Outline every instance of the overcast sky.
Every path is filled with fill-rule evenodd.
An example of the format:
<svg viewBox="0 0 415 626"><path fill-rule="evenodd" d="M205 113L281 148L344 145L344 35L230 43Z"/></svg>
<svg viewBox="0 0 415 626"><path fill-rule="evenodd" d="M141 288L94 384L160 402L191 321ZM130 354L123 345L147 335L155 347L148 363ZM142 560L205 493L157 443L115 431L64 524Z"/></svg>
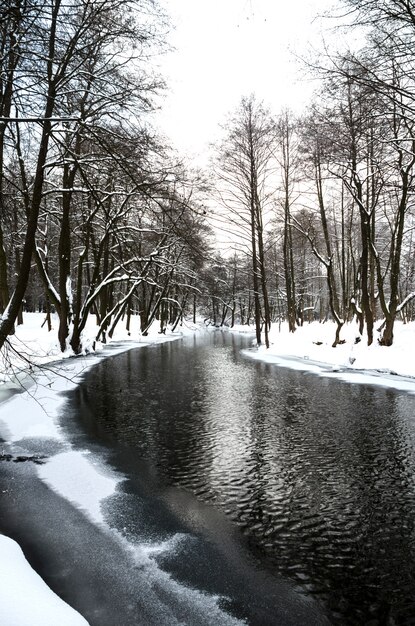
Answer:
<svg viewBox="0 0 415 626"><path fill-rule="evenodd" d="M161 70L168 82L170 91L166 98L162 112L157 117L158 123L179 150L195 155L206 150L207 144L218 136L220 123L224 122L227 114L236 108L242 96L253 92L277 113L285 105L297 111L309 98L312 87L299 70L295 55L305 56L309 51L310 45L320 48L322 33L327 38L330 23L317 17L334 4L336 0L163 0L175 27L170 40L176 51L167 54L161 63Z"/></svg>

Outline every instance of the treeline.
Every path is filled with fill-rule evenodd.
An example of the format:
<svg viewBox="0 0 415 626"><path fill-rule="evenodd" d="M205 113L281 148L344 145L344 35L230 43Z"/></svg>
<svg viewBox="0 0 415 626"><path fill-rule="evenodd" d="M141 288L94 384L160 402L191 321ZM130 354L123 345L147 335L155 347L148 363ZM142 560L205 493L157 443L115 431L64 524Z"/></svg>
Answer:
<svg viewBox="0 0 415 626"><path fill-rule="evenodd" d="M43 310L50 325L51 310L59 314L59 341L62 351L70 346L77 353L82 350L82 334L89 314L95 314L99 328L97 338L103 340L112 333L121 316L139 315L143 334L157 315L162 325L179 323L186 303L194 304L194 295L199 293L198 272L208 256L208 230L202 219L197 199L203 184L196 174L189 174L146 123L164 83L151 69L151 56L163 49L167 25L166 18L153 0L87 0L39 2L35 0L5 0L0 7L0 307L0 347L21 320L23 310Z"/></svg>
<svg viewBox="0 0 415 626"><path fill-rule="evenodd" d="M415 79L413 44L415 32L415 5L397 0L344 0L353 22L366 28L366 44L361 50L324 58L314 69L323 81L306 114L297 119L287 111L275 118L254 96L244 99L228 125L227 134L217 153L216 168L221 221L235 242L233 259L223 262L222 302L225 310L238 313L240 320L255 319L258 344L263 337L267 346L270 323L287 318L291 332L306 320L332 318L337 326L334 346L340 341L342 324L355 317L370 346L373 341L375 324L381 329L380 344L392 345L395 319L412 320L414 316L415 281L414 270Z"/></svg>
<svg viewBox="0 0 415 626"><path fill-rule="evenodd" d="M146 121L158 103L164 80L152 71L151 57L164 48L168 21L154 0L87 0L39 2L35 0L4 0L0 12L0 348L20 321L23 310L42 310L49 325L52 311L58 313L60 348L82 352L82 334L89 314L96 315L99 340L111 335L122 317L128 327L132 315L138 315L143 334L156 318L162 333L168 323L175 327L185 315L200 313L212 324L255 323L257 342L268 344L271 323L287 320L291 331L306 321L333 319L337 326L334 346L341 340L342 325L355 318L370 345L376 328L381 327L381 344L392 345L395 319L412 320L415 314L414 197L415 140L415 71L412 44L415 33L414 3L397 0L342 0L354 24L365 29L365 45L360 51L321 57L313 69L323 83L305 114L298 118L286 110L276 117L253 96L244 98L227 125L223 140L217 147L214 170L206 179L186 169ZM203 206L207 195L232 253L214 252Z"/></svg>

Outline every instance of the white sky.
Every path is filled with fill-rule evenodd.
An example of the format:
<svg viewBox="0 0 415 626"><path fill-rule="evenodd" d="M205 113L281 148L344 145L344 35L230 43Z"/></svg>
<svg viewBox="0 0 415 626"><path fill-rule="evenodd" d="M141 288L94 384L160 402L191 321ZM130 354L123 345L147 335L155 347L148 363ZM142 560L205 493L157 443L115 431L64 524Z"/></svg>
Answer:
<svg viewBox="0 0 415 626"><path fill-rule="evenodd" d="M170 89L162 111L157 117L161 130L168 135L179 150L193 154L203 153L219 133L219 124L224 122L227 114L236 108L242 96L253 93L276 113L285 106L295 110L300 109L309 98L313 87L300 71L294 55L307 56L311 45L318 49L321 45L323 27L325 38L331 25L317 16L334 5L336 0L163 0L176 28L170 39L176 50L161 60L161 70L168 82Z"/></svg>

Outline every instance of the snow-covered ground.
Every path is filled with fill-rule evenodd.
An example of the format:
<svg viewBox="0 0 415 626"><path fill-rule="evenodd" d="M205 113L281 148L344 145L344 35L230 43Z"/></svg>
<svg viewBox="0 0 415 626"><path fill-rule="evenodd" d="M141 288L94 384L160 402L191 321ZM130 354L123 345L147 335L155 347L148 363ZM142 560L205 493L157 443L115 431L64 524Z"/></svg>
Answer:
<svg viewBox="0 0 415 626"><path fill-rule="evenodd" d="M268 350L263 345L256 350L248 351L251 357L283 366L310 371L321 375L339 378L353 383L378 384L415 393L415 323L404 324L396 321L394 344L389 347L380 346L378 340L380 333L376 331L374 340L371 346L367 346L367 340L365 336L360 337L356 323L347 324L342 330L341 338L346 343L332 347L335 335L335 326L332 322L322 323L315 322L296 329L295 333L288 333L288 324L274 325L270 333L270 346ZM235 327L234 332L245 332L247 327Z"/></svg>
<svg viewBox="0 0 415 626"><path fill-rule="evenodd" d="M135 319L129 336L120 326L109 346L98 345L95 354L65 361L65 366L60 374L62 356L57 345L56 328L50 334L42 324L43 315L26 315L24 325L18 328L1 363L0 376L4 383L0 395L13 387L26 386L27 390L5 400L0 406L0 436L9 447L27 439L46 437L64 443L61 453L55 455L37 470L39 477L58 493L69 500L85 513L93 523L103 524L100 502L114 492L122 477L112 475L87 453L73 450L65 439L58 422L59 411L64 401L62 394L77 385L82 374L106 355L154 342L168 341L196 331L196 327L190 324L179 326L175 334L160 335L155 325L147 337L140 337ZM415 392L415 324L397 324L394 346L386 348L375 343L367 348L364 338L356 343L357 327L354 323L343 329L342 337L346 342L333 349L334 325L313 323L300 328L291 335L285 325L273 328L270 337L272 346L267 350L263 347L249 351L250 356L284 366L307 369L321 375L341 377L352 382L383 384ZM28 626L77 625L86 624L86 620L54 594L29 565L16 542L0 534L0 623L5 626ZM93 337L96 330L92 317L87 336ZM233 332L254 332L245 328L235 328ZM213 599L210 611L219 610ZM39 369L34 367L33 362L43 366ZM232 618L229 624L238 622Z"/></svg>
<svg viewBox="0 0 415 626"><path fill-rule="evenodd" d="M49 589L37 573L30 567L17 543L4 535L0 535L0 621L5 626L28 626L32 624L47 626L86 626L87 621Z"/></svg>

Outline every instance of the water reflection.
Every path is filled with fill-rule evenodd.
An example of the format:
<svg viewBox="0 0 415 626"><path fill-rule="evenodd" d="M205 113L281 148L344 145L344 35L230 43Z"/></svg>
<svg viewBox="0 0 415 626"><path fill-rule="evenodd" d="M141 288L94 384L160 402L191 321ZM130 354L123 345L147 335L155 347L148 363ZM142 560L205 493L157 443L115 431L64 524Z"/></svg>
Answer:
<svg viewBox="0 0 415 626"><path fill-rule="evenodd" d="M135 448L159 473L161 479L180 485L224 511L248 538L253 551L266 566L301 584L308 592L317 595L331 609L332 621L342 624L415 624L415 578L414 529L415 512L414 453L414 397L380 388L353 385L244 359L239 352L245 340L215 332L204 337L133 351L103 362L89 374L79 392L85 415L92 411L89 427L98 437L114 438Z"/></svg>

